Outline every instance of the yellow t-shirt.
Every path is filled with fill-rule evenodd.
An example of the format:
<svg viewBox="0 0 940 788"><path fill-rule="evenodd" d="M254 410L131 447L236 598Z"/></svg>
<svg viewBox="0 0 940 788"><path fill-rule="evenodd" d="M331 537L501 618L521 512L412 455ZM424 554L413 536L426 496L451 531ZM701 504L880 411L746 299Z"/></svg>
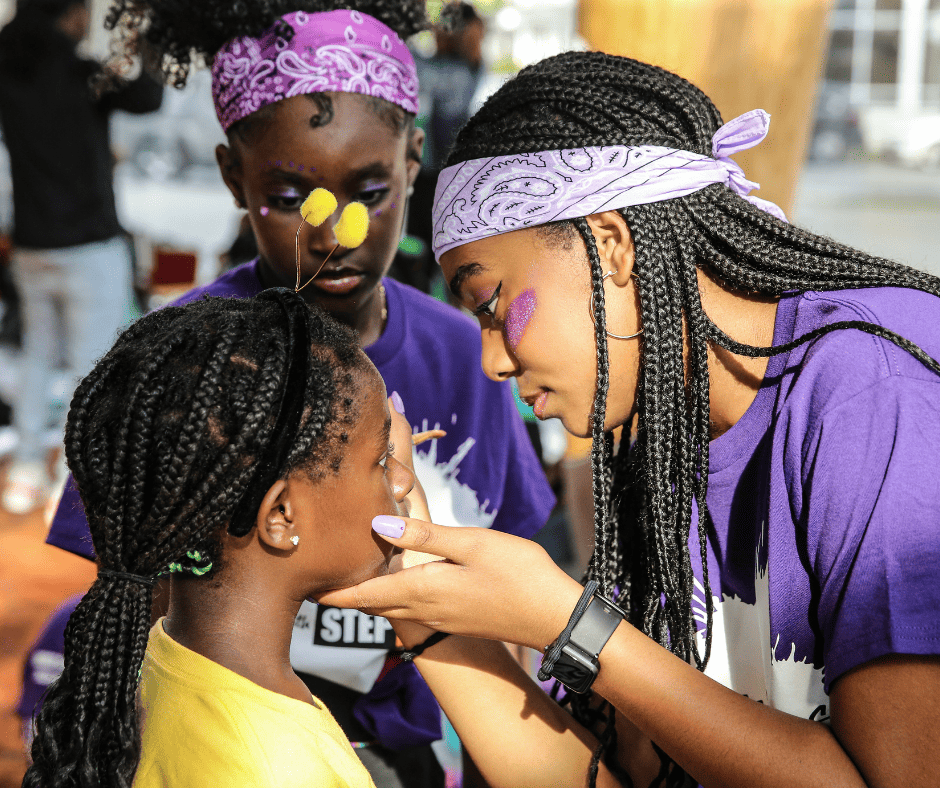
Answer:
<svg viewBox="0 0 940 788"><path fill-rule="evenodd" d="M141 759L133 783L134 788L203 788L222 786L229 788L292 788L296 786L323 788L374 788L373 782L329 711L266 689L170 639L159 620L151 631L141 673L142 739Z"/></svg>

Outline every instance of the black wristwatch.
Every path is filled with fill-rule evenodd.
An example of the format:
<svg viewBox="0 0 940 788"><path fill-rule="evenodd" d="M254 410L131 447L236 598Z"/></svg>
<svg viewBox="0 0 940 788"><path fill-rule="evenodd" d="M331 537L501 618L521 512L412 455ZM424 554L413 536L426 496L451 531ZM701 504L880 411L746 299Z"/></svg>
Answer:
<svg viewBox="0 0 940 788"><path fill-rule="evenodd" d="M571 628L571 623L557 640L546 648L546 657L543 668L547 674L561 682L570 691L581 694L589 690L599 671L599 654L621 621L626 618L626 614L618 606L598 595L595 588L586 587L585 595L590 594L590 602ZM553 663L550 658L561 649ZM578 605L572 618L576 616L581 605ZM570 628L570 634L565 640L565 634Z"/></svg>

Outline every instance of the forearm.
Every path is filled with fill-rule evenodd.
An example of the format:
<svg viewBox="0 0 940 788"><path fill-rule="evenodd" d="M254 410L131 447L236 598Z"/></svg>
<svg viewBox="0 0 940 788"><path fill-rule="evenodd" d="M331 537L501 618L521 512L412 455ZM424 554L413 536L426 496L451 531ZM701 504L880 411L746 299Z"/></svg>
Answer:
<svg viewBox="0 0 940 788"><path fill-rule="evenodd" d="M455 636L451 636L415 659L415 664L429 685L482 774L493 788L540 788L546 786L586 786L589 765L597 741L538 687L516 662L502 643ZM618 785L602 765L598 780L599 787Z"/></svg>
<svg viewBox="0 0 940 788"><path fill-rule="evenodd" d="M866 784L828 726L781 712L746 698L712 680L626 624L621 624L600 656L601 669L594 688L706 788L801 788L805 786L826 786L830 788L863 788Z"/></svg>

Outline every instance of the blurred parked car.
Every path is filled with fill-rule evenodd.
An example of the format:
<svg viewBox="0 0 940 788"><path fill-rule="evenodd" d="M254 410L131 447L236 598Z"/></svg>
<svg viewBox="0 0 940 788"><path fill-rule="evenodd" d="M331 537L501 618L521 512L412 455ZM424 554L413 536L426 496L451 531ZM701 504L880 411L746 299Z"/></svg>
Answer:
<svg viewBox="0 0 940 788"><path fill-rule="evenodd" d="M894 159L907 166L925 169L940 169L940 111L924 109L914 112L905 112L893 106L872 106L865 109L861 115L861 128L866 151Z"/></svg>
<svg viewBox="0 0 940 788"><path fill-rule="evenodd" d="M819 161L835 161L843 159L848 151L861 145L862 139L859 128L859 116L850 103L847 85L822 83L817 101L809 154L811 159Z"/></svg>

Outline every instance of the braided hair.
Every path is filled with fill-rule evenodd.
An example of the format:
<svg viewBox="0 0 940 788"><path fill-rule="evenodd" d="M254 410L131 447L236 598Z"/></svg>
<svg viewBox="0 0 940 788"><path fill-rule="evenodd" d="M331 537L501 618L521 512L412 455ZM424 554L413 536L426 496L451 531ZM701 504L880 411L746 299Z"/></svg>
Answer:
<svg viewBox="0 0 940 788"><path fill-rule="evenodd" d="M38 716L30 768L22 784L28 788L130 788L140 755L137 685L150 630L153 589L147 582L173 565L192 566L194 560L213 562L205 582L217 582L223 530L242 535L251 529L232 524L255 521L243 498L269 445L283 437L273 434L291 356L283 309L273 300L209 298L183 307L169 307L144 317L118 337L116 344L79 385L72 400L66 431L66 456L84 503L100 573L72 616L66 630L64 672L50 690ZM367 363L352 332L334 322L316 307L302 308L311 343L299 429L288 447L281 478L298 471L313 479L338 471L354 417L355 379Z"/></svg>
<svg viewBox="0 0 940 788"><path fill-rule="evenodd" d="M355 10L378 19L405 40L426 28L428 24L423 0L236 0L202 0L194 3L182 3L177 0L113 0L105 20L106 29L118 31L110 68L113 74L125 71L132 56L145 53L159 62L165 80L179 89L185 85L189 75L202 61L209 65L222 46L233 38L244 36L257 37L273 26L283 15L298 11L313 13L337 10ZM414 115L381 98L363 96L381 120L398 132L413 129ZM271 105L267 105L231 126L228 131L229 138L243 138L272 114ZM305 94L318 110L311 120L313 126L325 125L334 117L330 97L320 93ZM285 23L281 35L292 36L294 31Z"/></svg>
<svg viewBox="0 0 940 788"><path fill-rule="evenodd" d="M751 357L775 355L832 330L856 328L890 340L939 373L940 365L911 342L882 327L858 321L831 324L781 347L757 348L740 344L723 333L702 310L696 272L700 267L731 289L774 297L793 291L900 286L940 295L940 279L867 254L775 219L718 183L684 197L621 209L636 247L634 266L643 328L636 433L631 447L628 427L616 456L603 426L609 376L601 264L593 236L584 218L540 227L548 236L582 237L590 266L596 323L597 378L593 412L592 451L595 545L588 572L609 599L615 594L635 625L674 654L704 670L710 656L713 610L706 555L709 448L709 384L707 348L709 341L734 353ZM712 156L712 137L723 122L717 109L702 91L671 72L633 60L599 53L570 52L549 58L525 69L492 96L462 130L447 161L448 166L476 158L603 145L662 146ZM698 652L692 607L693 577L688 544L694 498L698 505L698 534L707 609L704 654ZM663 767L656 784L681 785L687 777L661 753ZM577 718L596 723L598 710L580 697L572 706ZM601 747L614 743L611 710ZM684 360L683 321L687 327L688 359ZM592 764L592 783L600 750Z"/></svg>

